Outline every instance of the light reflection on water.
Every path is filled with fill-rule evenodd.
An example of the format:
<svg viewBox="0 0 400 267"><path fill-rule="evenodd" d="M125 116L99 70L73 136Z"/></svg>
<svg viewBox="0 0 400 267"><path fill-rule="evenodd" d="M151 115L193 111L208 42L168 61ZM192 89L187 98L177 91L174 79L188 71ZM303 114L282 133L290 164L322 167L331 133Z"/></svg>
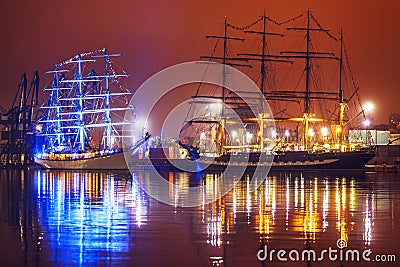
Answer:
<svg viewBox="0 0 400 267"><path fill-rule="evenodd" d="M346 240L352 249L372 248L375 252L396 254L400 257L398 233L400 229L400 180L397 174L363 173L342 175L316 172L292 173L270 173L256 191L250 192L250 176L238 178L233 174L225 174L221 180L218 174L190 175L186 173L163 173L165 179L178 186L170 186L167 193L176 206L168 206L147 196L138 185L144 179L152 179L147 172L134 173L132 177L129 173L52 171L32 171L24 172L2 170L0 178L0 229L4 234L0 236L0 245L9 247L0 250L0 259L9 265L81 266L94 265L175 266L253 266L262 264L256 258L257 249L266 244L275 249L325 249L330 246L335 247L337 238ZM187 187L202 184L199 188L202 203L199 207L180 208L178 204L187 196ZM221 194L222 179L232 179L234 187L227 195L207 205L206 200ZM339 262L331 266L339 266Z"/></svg>
<svg viewBox="0 0 400 267"><path fill-rule="evenodd" d="M132 179L121 180L110 174L88 173L77 173L63 172L59 173L47 172L40 172L37 176L37 180L39 220L43 222L41 229L41 233L47 233L48 245L53 249L49 260L58 262L62 265L66 264L79 265L93 264L111 258L117 262L123 262L129 253L130 247L129 237L145 222L148 202L146 195L140 191L137 183ZM70 251L66 255L64 251Z"/></svg>

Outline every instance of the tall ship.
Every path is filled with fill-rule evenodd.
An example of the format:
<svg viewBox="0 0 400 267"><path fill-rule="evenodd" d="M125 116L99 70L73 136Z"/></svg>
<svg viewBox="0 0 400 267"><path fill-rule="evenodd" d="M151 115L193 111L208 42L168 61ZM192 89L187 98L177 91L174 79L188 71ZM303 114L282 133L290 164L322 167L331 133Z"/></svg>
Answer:
<svg viewBox="0 0 400 267"><path fill-rule="evenodd" d="M149 134L142 134L136 130L135 121L128 121L123 118L125 113L135 113L135 107L128 104L132 92L123 86L122 79L128 77L126 73L118 68L114 61L122 54L111 54L104 48L93 52L81 53L65 61L55 65L55 69L46 73L52 75L51 82L43 90L48 96L47 101L41 106L42 116L37 122L38 132L35 153L35 162L45 168L58 169L127 169L124 153L133 153L149 138ZM121 144L132 144L125 147Z"/></svg>
<svg viewBox="0 0 400 267"><path fill-rule="evenodd" d="M201 84L194 94L187 117L177 140L181 150L186 150L185 159L168 156L164 147L150 148L150 160L155 167L160 169L177 168L191 171L239 169L253 170L257 168L266 169L362 169L375 155L374 141L372 136L367 143L358 136L363 121L368 119L360 100L359 89L352 74L342 32L332 33L321 25L310 10L300 15L283 22L277 22L264 14L254 22L244 27L238 27L229 23L225 17L221 35L211 35L206 38L216 40L212 55L202 57L202 59L237 68L250 76L259 86L261 92L243 97L246 92L232 92L226 86L230 78L229 67L223 67L221 73L223 82L222 86L214 87ZM264 106L262 99L266 100L270 109ZM244 41L245 45L234 45ZM250 50L243 53L243 47Z"/></svg>

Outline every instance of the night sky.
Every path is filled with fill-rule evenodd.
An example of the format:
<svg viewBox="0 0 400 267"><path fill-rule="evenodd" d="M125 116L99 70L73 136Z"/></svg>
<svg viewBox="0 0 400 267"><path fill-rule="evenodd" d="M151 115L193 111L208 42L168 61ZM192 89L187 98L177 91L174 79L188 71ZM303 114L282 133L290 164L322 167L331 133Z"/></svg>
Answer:
<svg viewBox="0 0 400 267"><path fill-rule="evenodd" d="M230 0L211 0L193 1L173 0L163 1L145 0L118 0L114 1L94 0L84 0L56 1L52 0L30 1L2 1L0 10L1 38L0 46L1 52L1 92L0 105L8 109L14 96L21 74L26 71L30 80L34 71L38 70L41 75L42 88L50 78L43 73L53 68L55 64L71 57L80 52L91 51L106 47L112 52L120 52L124 54L117 64L130 74L128 87L134 91L141 83L159 70L177 63L195 60L209 51L211 46L205 42L204 35L219 34L225 15L233 25L246 25L255 20L265 9L268 15L278 21L293 17L310 8L321 23L327 28L335 30L342 26L346 34L346 42L354 74L361 91L362 102L372 101L377 106L374 115L376 123L387 123L389 114L399 111L400 87L400 2L396 0L368 0L364 1L346 0L325 1L317 0L271 0L267 1L253 0L242 1Z"/></svg>

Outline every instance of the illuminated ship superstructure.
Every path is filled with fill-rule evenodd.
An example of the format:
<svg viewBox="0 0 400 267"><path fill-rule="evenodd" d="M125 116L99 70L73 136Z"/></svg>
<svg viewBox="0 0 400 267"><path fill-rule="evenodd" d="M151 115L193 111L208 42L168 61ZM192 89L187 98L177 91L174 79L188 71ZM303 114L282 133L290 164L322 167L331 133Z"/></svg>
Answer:
<svg viewBox="0 0 400 267"><path fill-rule="evenodd" d="M79 54L57 65L55 70L47 72L52 75L52 83L43 90L49 93L47 102L41 107L44 113L43 117L38 121L39 130L35 161L46 168L71 169L127 169L122 151L135 149L148 139L148 135L137 140L134 126L136 122L123 120L125 112L135 113L135 107L129 105L129 98L132 93L121 85L120 79L128 76L125 72L117 73L114 59L122 54L109 54L105 48L92 52ZM127 148L122 147L122 143L132 145ZM96 71L96 67L101 70Z"/></svg>

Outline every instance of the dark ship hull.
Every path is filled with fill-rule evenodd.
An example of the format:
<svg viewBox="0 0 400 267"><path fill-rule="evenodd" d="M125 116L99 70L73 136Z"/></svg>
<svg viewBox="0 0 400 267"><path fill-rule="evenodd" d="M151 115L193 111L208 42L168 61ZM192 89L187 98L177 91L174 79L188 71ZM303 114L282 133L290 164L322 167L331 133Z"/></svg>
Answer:
<svg viewBox="0 0 400 267"><path fill-rule="evenodd" d="M257 168L264 170L309 170L332 169L364 169L367 162L371 160L375 155L375 151L367 150L365 151L311 153L305 151L291 152L287 152L271 155L264 153L255 152L247 153L227 154L214 158L208 158L202 157L195 161L184 159L171 159L161 156L155 157L150 154L150 159L148 163L152 165L157 169L162 170L184 170L193 172L204 171L242 170L251 171Z"/></svg>

